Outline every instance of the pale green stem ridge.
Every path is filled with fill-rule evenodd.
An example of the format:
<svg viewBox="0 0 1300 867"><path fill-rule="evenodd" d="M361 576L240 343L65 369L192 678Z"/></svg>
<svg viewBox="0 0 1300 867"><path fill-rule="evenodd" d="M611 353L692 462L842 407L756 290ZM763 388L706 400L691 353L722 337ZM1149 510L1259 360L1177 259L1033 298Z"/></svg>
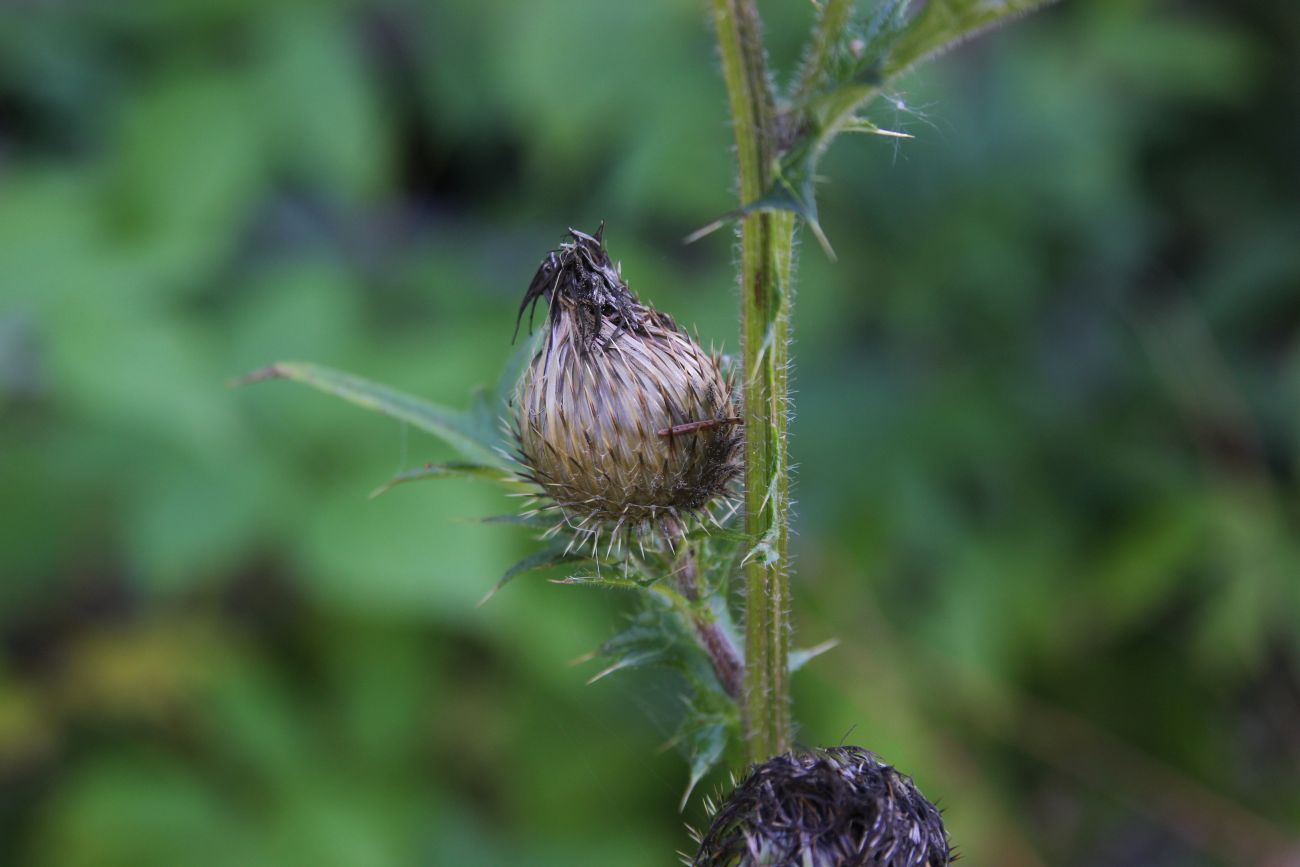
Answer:
<svg viewBox="0 0 1300 867"><path fill-rule="evenodd" d="M768 211L748 214L741 223L741 287L744 412L746 428L745 495L746 531L752 546L745 563L746 593L744 715L749 758L756 762L787 751L791 745L788 675L789 628L788 532L787 387L790 284L793 254L794 214ZM736 138L741 205L758 200L770 185L779 154L775 128L776 108L761 41L760 20L753 0L714 0L714 17Z"/></svg>

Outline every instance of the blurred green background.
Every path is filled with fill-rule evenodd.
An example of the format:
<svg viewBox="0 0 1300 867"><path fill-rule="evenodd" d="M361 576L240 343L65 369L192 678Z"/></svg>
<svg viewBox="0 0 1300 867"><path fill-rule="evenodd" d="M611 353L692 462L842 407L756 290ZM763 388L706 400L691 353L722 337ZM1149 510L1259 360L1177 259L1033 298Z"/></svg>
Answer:
<svg viewBox="0 0 1300 867"><path fill-rule="evenodd" d="M568 664L617 629L629 600L525 578L479 609L473 603L533 542L519 529L464 521L512 510L496 490L453 479L365 497L395 471L451 456L441 444L395 423L284 382L231 391L226 378L282 358L314 359L459 407L506 362L515 308L539 260L567 228L600 222L634 289L714 342L735 348L733 241L725 231L689 247L680 238L733 205L729 131L704 2L91 2L5 3L0 33L0 862L27 865L667 865L703 815L699 800L677 813L687 769L665 743L681 692L670 679L636 672L584 687L591 669ZM824 164L823 221L839 261L805 244L795 313L798 642L843 641L795 679L803 743L861 743L901 766L941 805L966 863L977 865L1265 865L1300 864L1300 89L1300 7L1291 0L1228 3L1074 0L976 41L907 79L871 115L915 140L843 139ZM807 2L765 3L773 61L789 70L811 15Z"/></svg>

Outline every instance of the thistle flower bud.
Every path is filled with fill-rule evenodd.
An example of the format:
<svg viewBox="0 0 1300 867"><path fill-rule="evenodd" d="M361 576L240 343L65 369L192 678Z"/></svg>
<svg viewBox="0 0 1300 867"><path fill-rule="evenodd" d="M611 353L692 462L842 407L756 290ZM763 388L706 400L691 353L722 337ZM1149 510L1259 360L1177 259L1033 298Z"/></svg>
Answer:
<svg viewBox="0 0 1300 867"><path fill-rule="evenodd" d="M953 859L939 811L918 791L913 781L862 748L847 746L777 756L757 766L717 810L692 863L697 867L757 867L761 865L796 865L812 867L867 865L874 867L946 867Z"/></svg>
<svg viewBox="0 0 1300 867"><path fill-rule="evenodd" d="M717 357L706 352L666 315L640 303L604 250L603 227L593 236L570 229L571 239L545 257L520 305L516 331L526 309L545 299L549 306L547 332L517 391L516 436L525 474L573 525L592 534L607 525L636 529L700 512L725 493L739 471L740 434L730 386Z"/></svg>

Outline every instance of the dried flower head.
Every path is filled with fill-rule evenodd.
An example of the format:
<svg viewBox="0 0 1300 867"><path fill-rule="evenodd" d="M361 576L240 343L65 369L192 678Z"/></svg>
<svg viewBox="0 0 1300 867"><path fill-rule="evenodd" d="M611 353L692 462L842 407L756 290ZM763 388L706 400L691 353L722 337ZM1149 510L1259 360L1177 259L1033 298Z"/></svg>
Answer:
<svg viewBox="0 0 1300 867"><path fill-rule="evenodd" d="M758 765L717 810L692 863L698 867L749 867L787 865L818 867L869 865L873 867L944 867L953 860L940 813L918 790L913 781L862 748L847 746L780 755Z"/></svg>
<svg viewBox="0 0 1300 867"><path fill-rule="evenodd" d="M706 352L667 316L641 303L630 290L604 248L603 225L594 236L570 229L570 240L545 257L520 305L519 317L544 298L549 306L547 333L517 391L516 433L520 458L531 481L579 534L597 537L602 528L637 530L700 513L725 494L739 471L740 434L729 383L716 356Z"/></svg>

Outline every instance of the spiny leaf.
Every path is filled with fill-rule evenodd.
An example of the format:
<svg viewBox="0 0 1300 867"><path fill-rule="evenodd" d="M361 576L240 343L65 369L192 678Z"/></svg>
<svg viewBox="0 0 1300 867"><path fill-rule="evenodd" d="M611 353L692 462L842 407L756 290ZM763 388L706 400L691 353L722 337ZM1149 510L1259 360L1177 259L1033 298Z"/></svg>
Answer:
<svg viewBox="0 0 1300 867"><path fill-rule="evenodd" d="M705 774L719 763L725 751L731 726L724 719L710 724L697 726L688 736L683 746L688 755L689 771L689 780L679 805L679 810L684 810L691 794Z"/></svg>
<svg viewBox="0 0 1300 867"><path fill-rule="evenodd" d="M421 467L399 473L387 482L376 489L370 494L371 498L377 497L398 485L421 480L456 477L481 479L501 483L513 483L517 480L513 474L496 467L479 464L450 462L438 464L426 464Z"/></svg>
<svg viewBox="0 0 1300 867"><path fill-rule="evenodd" d="M564 578L551 579L551 583L569 586L585 586L612 589L635 590L633 591L645 590L646 586L630 578L620 578L597 575L572 575Z"/></svg>
<svg viewBox="0 0 1300 867"><path fill-rule="evenodd" d="M820 226L814 189L813 160L809 154L808 159L802 161L795 159L783 160L779 166L772 184L762 197L739 208L725 214L687 236L684 243L692 243L708 235L729 223L755 213L778 211L789 211L800 217L808 226L828 257L834 260L835 254Z"/></svg>
<svg viewBox="0 0 1300 867"><path fill-rule="evenodd" d="M631 654L620 657L610 665L588 679L587 685L591 685L611 674L620 670L659 663L665 654L662 650L648 650L641 653Z"/></svg>
<svg viewBox="0 0 1300 867"><path fill-rule="evenodd" d="M911 0L881 0L867 20L854 24L847 20L844 2L822 3L822 12L793 100L787 126L801 131L787 147L773 171L771 184L761 197L726 214L687 237L689 243L751 213L778 210L793 212L808 226L830 259L835 256L819 222L815 191L817 163L837 134L847 131L906 138L906 134L883 130L855 116L857 111L878 95L893 79L979 33L1054 0L928 0L917 12Z"/></svg>
<svg viewBox="0 0 1300 867"><path fill-rule="evenodd" d="M839 639L831 639L810 648L792 649L788 655L788 670L792 673L797 671L803 667L811 660L835 648L839 643Z"/></svg>
<svg viewBox="0 0 1300 867"><path fill-rule="evenodd" d="M711 664L679 616L673 602L667 596L658 593L644 595L645 607L635 615L627 628L603 642L597 655L613 662L592 681L618 670L653 665L674 669L683 674L699 694L716 694L729 701L713 673Z"/></svg>
<svg viewBox="0 0 1300 867"><path fill-rule="evenodd" d="M854 117L841 128L841 132L857 133L904 139L914 139L913 135L903 132L884 129L864 118Z"/></svg>
<svg viewBox="0 0 1300 867"><path fill-rule="evenodd" d="M628 628L603 642L596 655L611 660L611 664L587 682L592 683L618 670L652 664L672 665L671 652L675 639L676 626L667 619L657 615L655 609L648 608L636 616Z"/></svg>
<svg viewBox="0 0 1300 867"><path fill-rule="evenodd" d="M949 50L962 42L998 25L1052 2L1054 0L933 0L920 4L905 0L882 0L868 19L857 26L844 26L840 32L840 49L827 58L830 74L818 79L831 82L814 97L807 100L808 106L819 100L824 105L843 104L835 98L827 102L826 97L843 93L860 100L912 68Z"/></svg>
<svg viewBox="0 0 1300 867"><path fill-rule="evenodd" d="M689 782L682 799L683 808L702 777L721 760L733 732L739 733L739 718L736 705L720 683L706 655L695 640L690 628L679 615L679 609L666 599L648 594L646 604L623 631L605 641L597 652L585 658L602 657L607 663L587 683L594 683L618 671L649 666L673 669L681 673L692 688L685 715L674 736L663 748L678 747L686 755L690 770Z"/></svg>
<svg viewBox="0 0 1300 867"><path fill-rule="evenodd" d="M862 46L856 69L849 77L862 83L881 84L881 60L888 52L888 48L906 29L912 0L882 0L866 23L862 33Z"/></svg>
<svg viewBox="0 0 1300 867"><path fill-rule="evenodd" d="M921 10L911 19L890 47L888 58L883 65L885 79L892 78L978 34L1049 3L1054 0L929 0Z"/></svg>
<svg viewBox="0 0 1300 867"><path fill-rule="evenodd" d="M629 570L626 576L594 575L571 575L563 578L551 579L551 583L567 586L581 586L631 591L638 591L658 596L663 601L667 601L678 613L688 611L692 605L680 592L661 580L661 576L648 574L640 570Z"/></svg>
<svg viewBox="0 0 1300 867"><path fill-rule="evenodd" d="M678 809L684 809L692 793L704 775L721 761L731 734L739 731L739 718L734 705L729 702L719 702L716 697L709 694L702 694L687 702L685 714L674 736L664 745L663 749L678 748L686 755L689 767L689 779Z"/></svg>
<svg viewBox="0 0 1300 867"><path fill-rule="evenodd" d="M820 4L816 23L802 63L795 98L796 103L805 95L820 88L825 78L832 75L837 53L842 51L842 37L853 12L854 0L826 0Z"/></svg>
<svg viewBox="0 0 1300 867"><path fill-rule="evenodd" d="M523 574L542 569L568 564L588 561L590 558L573 552L569 552L562 548L555 547L545 549L523 558L508 569L493 587L478 601L478 606L482 606L503 587L513 579Z"/></svg>
<svg viewBox="0 0 1300 867"><path fill-rule="evenodd" d="M305 362L279 362L258 370L238 379L236 385L276 379L286 379L297 381L365 408L401 420L438 437L472 460L503 469L507 467L506 460L494 449L495 443L467 413L450 409L364 378L321 365Z"/></svg>

